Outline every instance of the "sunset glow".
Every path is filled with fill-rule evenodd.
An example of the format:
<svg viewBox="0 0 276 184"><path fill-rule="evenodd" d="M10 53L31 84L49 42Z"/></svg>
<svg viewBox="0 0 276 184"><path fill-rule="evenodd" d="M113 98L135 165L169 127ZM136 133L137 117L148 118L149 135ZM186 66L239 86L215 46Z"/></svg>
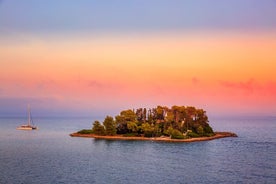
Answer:
<svg viewBox="0 0 276 184"><path fill-rule="evenodd" d="M86 31L80 31L76 34L68 32L63 34L59 32L48 34L15 33L9 35L2 33L0 45L0 111L0 115L7 113L11 114L14 107L23 109L28 102L42 113L44 110L50 114L56 112L61 112L65 114L84 115L96 115L101 111L113 113L125 108L152 107L159 104L170 106L175 104L182 105L192 105L204 108L212 115L241 113L254 114L276 114L276 92L276 37L275 30L265 30L248 32L242 31L226 31L214 29L207 30L201 29L194 31L180 29L171 31L156 30L135 34L126 31L118 32L106 32L99 34L91 34Z"/></svg>

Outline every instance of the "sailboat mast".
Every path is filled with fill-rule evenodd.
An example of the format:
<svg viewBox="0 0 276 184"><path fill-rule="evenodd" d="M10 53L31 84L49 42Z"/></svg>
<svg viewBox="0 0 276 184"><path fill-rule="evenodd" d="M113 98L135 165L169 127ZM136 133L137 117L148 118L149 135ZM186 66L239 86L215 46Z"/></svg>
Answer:
<svg viewBox="0 0 276 184"><path fill-rule="evenodd" d="M30 110L30 105L28 105L28 123L29 127L31 124L30 121L31 121L30 117L31 119Z"/></svg>

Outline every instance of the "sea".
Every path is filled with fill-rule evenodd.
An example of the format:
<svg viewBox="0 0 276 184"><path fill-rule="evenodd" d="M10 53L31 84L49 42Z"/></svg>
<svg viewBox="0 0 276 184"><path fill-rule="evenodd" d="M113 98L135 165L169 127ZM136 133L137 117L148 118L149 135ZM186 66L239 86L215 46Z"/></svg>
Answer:
<svg viewBox="0 0 276 184"><path fill-rule="evenodd" d="M68 184L72 183L119 184L149 184L190 183L203 184L240 183L266 183L276 184L276 117L264 117L210 118L210 125L217 131L229 131L234 132L239 136L236 138L232 137L203 142L181 143L156 142L152 141L108 140L96 140L92 138L86 138L70 137L69 134L78 130L91 128L94 118L33 118L39 130L31 131L16 130L16 127L27 121L25 118L0 118L0 184Z"/></svg>

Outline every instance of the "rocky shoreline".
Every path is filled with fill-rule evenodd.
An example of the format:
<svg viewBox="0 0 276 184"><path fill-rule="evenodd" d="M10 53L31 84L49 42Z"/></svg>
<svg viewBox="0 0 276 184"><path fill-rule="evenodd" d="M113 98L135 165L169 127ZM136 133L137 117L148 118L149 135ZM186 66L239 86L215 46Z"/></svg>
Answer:
<svg viewBox="0 0 276 184"><path fill-rule="evenodd" d="M74 133L70 134L71 137L75 137L92 138L98 139L113 140L140 140L151 141L170 142L193 142L206 141L223 138L230 137L236 137L238 136L234 133L228 132L215 132L215 135L210 137L203 137L184 139L172 139L169 137L129 137L125 137L121 135L111 136L103 136L92 134L84 134Z"/></svg>

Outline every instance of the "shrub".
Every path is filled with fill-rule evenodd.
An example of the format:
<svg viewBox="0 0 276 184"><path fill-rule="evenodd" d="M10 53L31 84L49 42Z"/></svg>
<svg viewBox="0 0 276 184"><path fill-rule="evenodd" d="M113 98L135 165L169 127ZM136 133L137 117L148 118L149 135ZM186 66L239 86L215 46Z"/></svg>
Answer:
<svg viewBox="0 0 276 184"><path fill-rule="evenodd" d="M92 134L92 130L90 129L84 129L79 131L76 133L83 134Z"/></svg>
<svg viewBox="0 0 276 184"><path fill-rule="evenodd" d="M204 133L204 130L202 126L201 125L195 130L197 130L197 134L201 135L201 137Z"/></svg>
<svg viewBox="0 0 276 184"><path fill-rule="evenodd" d="M153 133L151 132L145 132L144 135L144 137L153 137Z"/></svg>
<svg viewBox="0 0 276 184"><path fill-rule="evenodd" d="M188 136L194 138L199 137L201 136L194 132L190 132L189 131Z"/></svg>
<svg viewBox="0 0 276 184"><path fill-rule="evenodd" d="M128 134L123 134L124 137L139 137L142 136L137 133L126 133Z"/></svg>
<svg viewBox="0 0 276 184"><path fill-rule="evenodd" d="M171 138L174 139L184 139L184 136L179 130L175 129L172 131Z"/></svg>
<svg viewBox="0 0 276 184"><path fill-rule="evenodd" d="M209 125L204 127L204 132L208 134L214 134L213 130Z"/></svg>

